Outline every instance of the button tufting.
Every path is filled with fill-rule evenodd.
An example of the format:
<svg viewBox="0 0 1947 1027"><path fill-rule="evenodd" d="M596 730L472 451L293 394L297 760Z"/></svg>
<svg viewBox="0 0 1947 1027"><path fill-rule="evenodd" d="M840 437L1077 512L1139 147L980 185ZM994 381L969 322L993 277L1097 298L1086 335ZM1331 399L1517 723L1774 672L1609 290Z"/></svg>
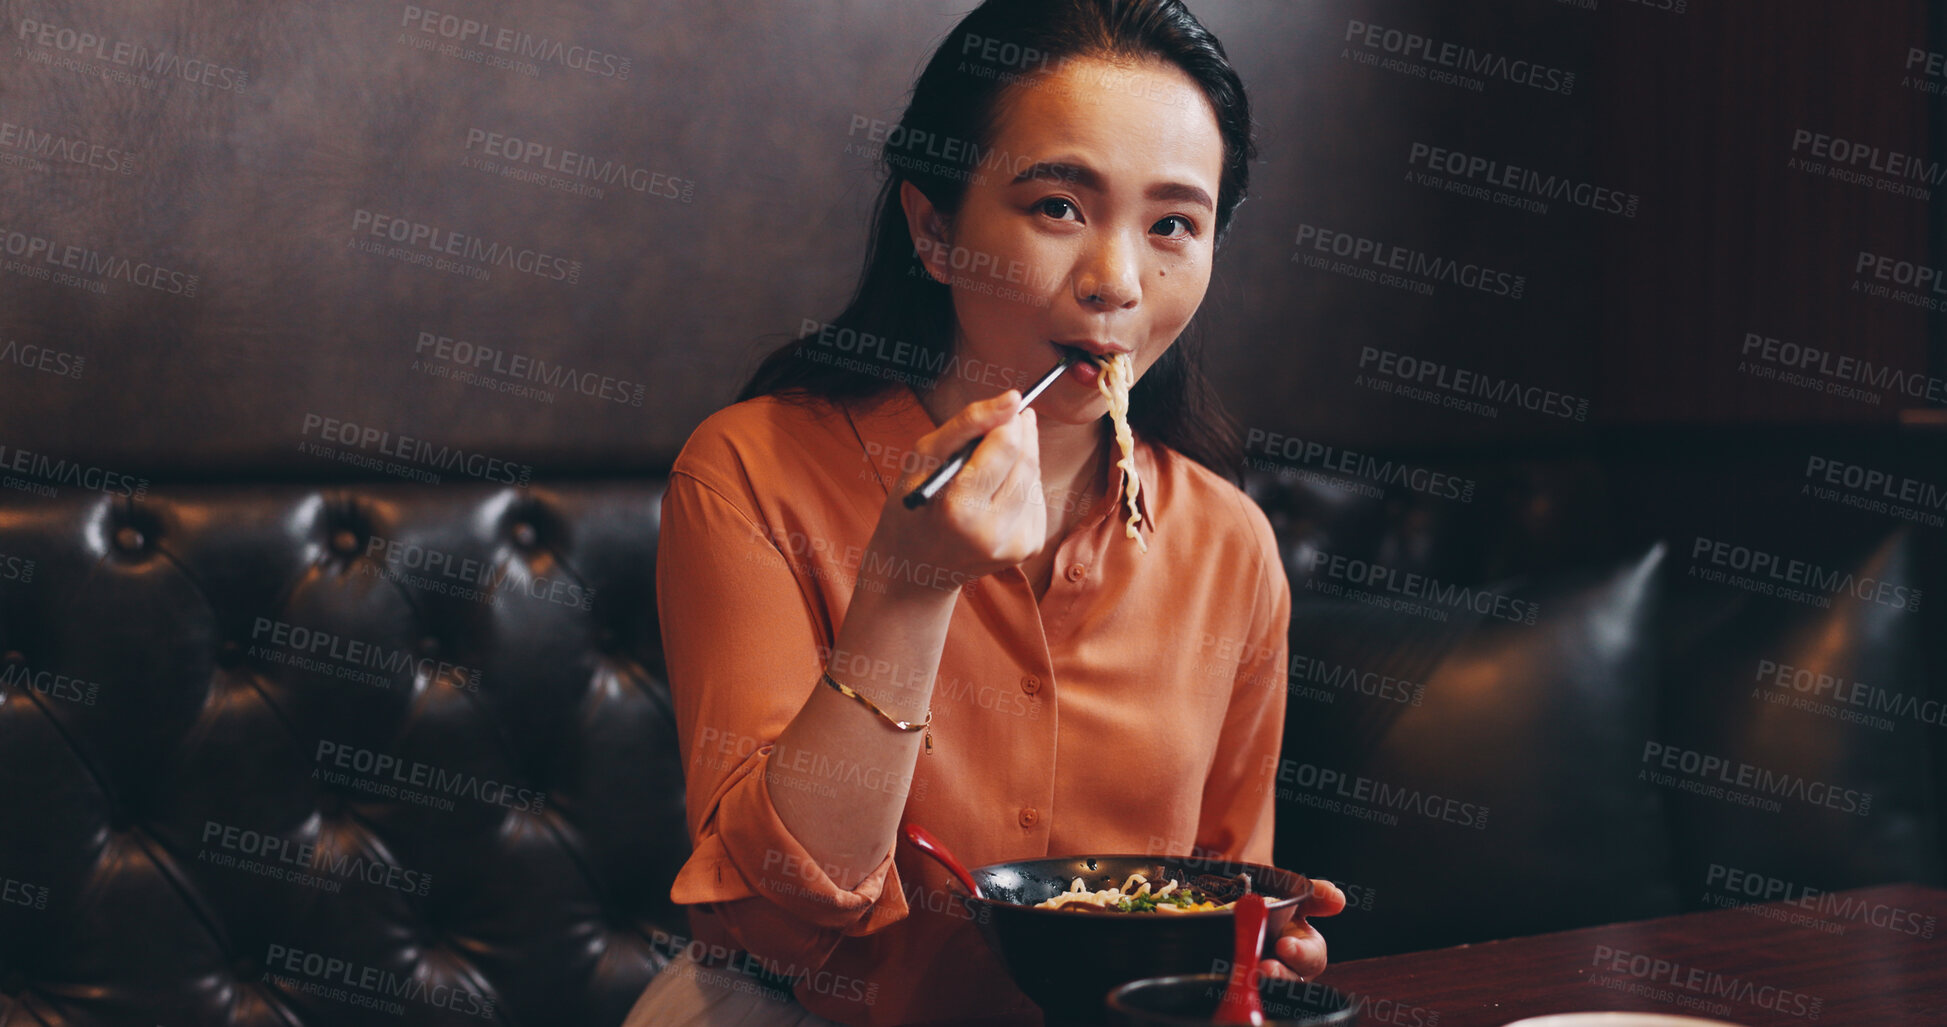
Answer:
<svg viewBox="0 0 1947 1027"><path fill-rule="evenodd" d="M539 543L538 533L534 525L526 521L520 521L513 526L512 537L515 544L519 547L525 549L534 549Z"/></svg>
<svg viewBox="0 0 1947 1027"><path fill-rule="evenodd" d="M1077 563L1069 566L1066 571L1066 578L1071 582L1079 582L1086 574L1086 568L1083 564Z"/></svg>
<svg viewBox="0 0 1947 1027"><path fill-rule="evenodd" d="M27 661L23 653L16 649L12 649L5 652L4 656L0 656L0 661L12 666L17 667L24 666Z"/></svg>
<svg viewBox="0 0 1947 1027"><path fill-rule="evenodd" d="M1038 810L1032 807L1025 807L1020 810L1019 815L1019 824L1024 828L1032 828L1038 821Z"/></svg>
<svg viewBox="0 0 1947 1027"><path fill-rule="evenodd" d="M330 545L332 550L342 556L349 557L355 555L360 548L360 540L357 533L348 528L339 528L331 534Z"/></svg>
<svg viewBox="0 0 1947 1027"><path fill-rule="evenodd" d="M125 553L140 553L146 545L147 541L143 533L133 525L123 525L117 529L114 535L114 543L117 548Z"/></svg>
<svg viewBox="0 0 1947 1027"><path fill-rule="evenodd" d="M424 658L437 658L442 648L439 639L432 635L426 635L419 640L417 647L420 656Z"/></svg>
<svg viewBox="0 0 1947 1027"><path fill-rule="evenodd" d="M1030 695L1034 695L1040 690L1041 684L1040 679L1033 675L1026 675L1021 678L1021 687L1024 693Z"/></svg>
<svg viewBox="0 0 1947 1027"><path fill-rule="evenodd" d="M226 640L219 647L216 659L219 665L227 668L234 667L242 662L243 651L241 645L235 640Z"/></svg>

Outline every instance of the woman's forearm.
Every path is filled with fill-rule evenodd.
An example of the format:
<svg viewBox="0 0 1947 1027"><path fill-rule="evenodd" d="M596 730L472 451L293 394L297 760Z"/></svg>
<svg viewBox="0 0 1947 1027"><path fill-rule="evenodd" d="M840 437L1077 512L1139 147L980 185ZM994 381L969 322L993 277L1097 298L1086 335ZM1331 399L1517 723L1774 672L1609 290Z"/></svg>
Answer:
<svg viewBox="0 0 1947 1027"><path fill-rule="evenodd" d="M840 888L850 890L885 858L893 843L925 732L901 732L860 704L821 683L779 736L766 768L770 797L781 821ZM863 694L896 720L918 723L926 719L947 630L961 590L885 573L870 548L826 666L833 678Z"/></svg>
<svg viewBox="0 0 1947 1027"><path fill-rule="evenodd" d="M915 451L936 467L969 442L980 441L959 475L930 502L915 510L904 507L903 498L926 473L916 468L890 489L826 664L833 678L869 699L897 721L925 721L950 621L961 593L961 583L1014 566L1039 550L1045 541L1046 511L1036 488L1040 474L1037 420L1015 389L970 404L915 442ZM764 772L776 816L839 888L851 890L891 851L925 733L900 731L853 699L821 685L780 733Z"/></svg>

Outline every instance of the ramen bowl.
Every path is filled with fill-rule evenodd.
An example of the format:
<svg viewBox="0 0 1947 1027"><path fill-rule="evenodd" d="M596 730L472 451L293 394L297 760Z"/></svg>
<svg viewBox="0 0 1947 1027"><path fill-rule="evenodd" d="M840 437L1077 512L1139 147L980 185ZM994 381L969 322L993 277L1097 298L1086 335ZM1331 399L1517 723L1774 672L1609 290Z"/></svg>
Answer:
<svg viewBox="0 0 1947 1027"><path fill-rule="evenodd" d="M1121 1027L1207 1027L1216 1023L1214 1017L1229 980L1226 974L1203 974L1187 976L1154 978L1129 982L1112 990L1108 995L1109 1023ZM1343 1027L1357 1022L1357 1008L1347 996L1322 983L1260 977L1259 988L1265 1027Z"/></svg>
<svg viewBox="0 0 1947 1027"><path fill-rule="evenodd" d="M1092 891L1122 884L1130 874L1140 873L1158 885L1172 878L1188 882L1203 875L1234 877L1240 872L1250 874L1251 890L1266 896L1268 912L1265 953L1296 913L1299 903L1311 893L1307 877L1266 865L1151 855L1107 855L1051 858L986 865L970 871L984 897L969 900L982 934L1000 957L1015 984L1053 1019L1091 1021L1100 1017L1107 991L1135 979L1205 974L1228 967L1235 933L1232 910L1185 913L1126 913L1033 908L1035 904L1067 891L1077 877Z"/></svg>

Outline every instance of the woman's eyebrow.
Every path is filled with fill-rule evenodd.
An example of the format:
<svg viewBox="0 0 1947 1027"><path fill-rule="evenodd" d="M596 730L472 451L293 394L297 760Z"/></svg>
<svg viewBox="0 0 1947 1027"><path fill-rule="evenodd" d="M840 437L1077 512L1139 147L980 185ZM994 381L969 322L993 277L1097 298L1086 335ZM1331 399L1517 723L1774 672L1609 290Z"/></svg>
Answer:
<svg viewBox="0 0 1947 1027"><path fill-rule="evenodd" d="M1170 182L1153 185L1145 194L1146 198L1157 200L1167 200L1197 204L1214 211L1214 204L1206 191L1199 187L1183 183Z"/></svg>
<svg viewBox="0 0 1947 1027"><path fill-rule="evenodd" d="M1074 161L1038 161L1015 176L1009 186L1037 180L1073 183L1094 191L1105 191L1101 175L1089 166Z"/></svg>
<svg viewBox="0 0 1947 1027"><path fill-rule="evenodd" d="M1101 174L1089 166L1075 162L1058 160L1037 162L1016 175L1009 185L1013 186L1032 181L1057 181L1075 184L1096 192L1106 191ZM1198 186L1176 182L1154 184L1144 193L1147 199L1195 203L1214 210L1214 204L1207 192Z"/></svg>

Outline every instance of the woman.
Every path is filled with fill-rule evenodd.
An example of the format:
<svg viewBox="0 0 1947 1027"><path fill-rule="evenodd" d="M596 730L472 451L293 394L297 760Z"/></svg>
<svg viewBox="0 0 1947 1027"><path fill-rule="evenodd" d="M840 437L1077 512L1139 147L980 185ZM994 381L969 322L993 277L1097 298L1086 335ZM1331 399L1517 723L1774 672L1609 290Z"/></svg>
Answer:
<svg viewBox="0 0 1947 1027"><path fill-rule="evenodd" d="M988 0L956 26L927 65L883 154L889 174L863 279L847 311L769 356L735 403L700 425L676 463L663 504L658 579L661 625L683 746L694 851L671 894L690 906L695 942L642 996L629 1024L1040 1023L979 936L957 884L895 837L909 819L941 835L969 865L1068 853L1132 851L1270 862L1290 596L1267 518L1229 481L1240 448L1189 354L1175 344L1205 295L1215 248L1244 192L1252 152L1246 97L1219 44L1176 0ZM1092 362L1079 363L1026 408L1019 392L1060 360L1064 346L1132 363L1133 497ZM1311 977L1325 966L1325 942L1300 916L1278 941L1265 973ZM974 456L935 500L911 510L901 501L937 464L974 439ZM1321 881L1300 912L1328 916L1344 906L1338 889ZM782 999L758 985L783 978L793 993Z"/></svg>

